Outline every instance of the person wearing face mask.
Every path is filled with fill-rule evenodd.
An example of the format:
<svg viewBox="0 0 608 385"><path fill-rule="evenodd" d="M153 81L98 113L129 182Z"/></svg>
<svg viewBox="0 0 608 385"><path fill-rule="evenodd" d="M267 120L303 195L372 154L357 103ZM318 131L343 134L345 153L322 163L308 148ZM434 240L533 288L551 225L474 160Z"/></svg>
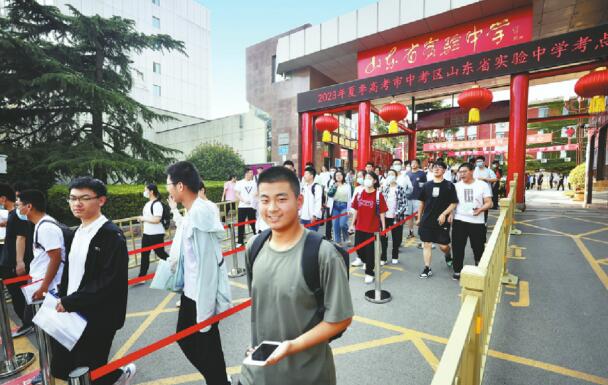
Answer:
<svg viewBox="0 0 608 385"><path fill-rule="evenodd" d="M402 186L397 183L398 177L398 172L391 168L388 172L386 185L382 191L387 203L387 210L385 219L386 227L390 227L394 224L404 219L408 207L406 195L406 191ZM399 248L401 246L403 234L403 224L391 230L392 244L392 264L397 264ZM381 264L387 263L388 234L381 238L382 249Z"/></svg>
<svg viewBox="0 0 608 385"><path fill-rule="evenodd" d="M158 188L156 184L151 183L146 186L142 195L149 200L144 206L142 211L142 215L138 217L138 221L143 224L142 239L141 244L143 248L163 243L164 242L165 230L161 221L163 214L163 206ZM145 251L141 253L141 263L139 277L146 275L149 267L150 251ZM155 254L161 259L166 260L169 256L163 247L154 249ZM144 282L139 283L143 284Z"/></svg>
<svg viewBox="0 0 608 385"><path fill-rule="evenodd" d="M492 190L492 184L498 181L495 172L485 166L485 156L478 156L475 160L475 165L476 167L473 175L476 180L480 180L486 182ZM484 218L486 225L488 218L488 213L487 209L484 213Z"/></svg>
<svg viewBox="0 0 608 385"><path fill-rule="evenodd" d="M330 216L336 216L350 212L350 204L353 192L352 190L352 186L346 183L344 173L341 171L337 171L334 176L334 182L328 192L328 198L327 205L330 211ZM333 220L333 225L334 239L336 243L342 246L347 246L349 241L348 226L348 215Z"/></svg>
<svg viewBox="0 0 608 385"><path fill-rule="evenodd" d="M412 159L410 165L411 163L411 171L406 174L410 181L412 188L411 192L407 196L408 202L410 206L410 213L414 213L419 211L420 201L420 196L422 189L424 185L427 181L427 174L420 169L420 161L417 159ZM409 233L407 239L415 237L413 230L415 220L413 218L408 221Z"/></svg>
<svg viewBox="0 0 608 385"><path fill-rule="evenodd" d="M350 231L355 231L355 246L359 245L370 238L374 237L374 233L382 231L386 228L385 215L388 209L386 202L382 193L378 190L380 187L379 178L374 172L370 172L365 176L364 183L364 189L353 198L352 208L353 214L353 224L351 224ZM375 265L374 254L374 243L372 242L357 251L358 257L352 264L352 266L360 266L365 262L365 284L371 284L374 280L374 269Z"/></svg>

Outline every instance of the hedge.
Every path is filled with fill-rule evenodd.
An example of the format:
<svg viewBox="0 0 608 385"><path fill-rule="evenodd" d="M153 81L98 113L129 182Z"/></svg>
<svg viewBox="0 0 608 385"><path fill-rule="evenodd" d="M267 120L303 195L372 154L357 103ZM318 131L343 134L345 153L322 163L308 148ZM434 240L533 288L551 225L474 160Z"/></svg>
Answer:
<svg viewBox="0 0 608 385"><path fill-rule="evenodd" d="M143 197L144 185L108 185L108 201L102 210L105 216L113 220L141 215L141 211L147 200ZM66 185L55 185L48 190L48 213L58 220L70 226L78 224L78 222L73 216L66 201L68 194L68 189ZM224 181L205 181L207 193L207 197L214 202L219 202L222 196ZM166 186L163 184L158 184L159 189L164 201L167 197L166 190Z"/></svg>

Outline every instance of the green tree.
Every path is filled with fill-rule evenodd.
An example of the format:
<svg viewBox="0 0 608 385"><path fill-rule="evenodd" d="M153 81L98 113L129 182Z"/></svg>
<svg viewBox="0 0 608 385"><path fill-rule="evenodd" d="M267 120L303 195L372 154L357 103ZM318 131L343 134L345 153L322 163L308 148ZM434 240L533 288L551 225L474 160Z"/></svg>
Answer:
<svg viewBox="0 0 608 385"><path fill-rule="evenodd" d="M246 165L240 155L231 147L226 145L209 143L205 143L196 147L188 157L188 160L192 162L197 168L201 174L204 180L227 180L232 174L241 179Z"/></svg>
<svg viewBox="0 0 608 385"><path fill-rule="evenodd" d="M155 113L129 96L132 84L130 55L139 54L144 50L184 52L184 44L166 35L146 35L135 31L135 21L117 17L85 16L69 5L71 15L62 14L56 7L40 5L36 0L11 0L7 7L7 16L0 19L0 151L9 154L10 179L16 179L14 172L18 157L26 155L32 162L29 167L19 169L19 177L35 179L41 174L50 175L47 180L79 174L91 174L103 180L152 179L158 176L174 151L143 139L143 129L156 121L168 121L171 117Z"/></svg>

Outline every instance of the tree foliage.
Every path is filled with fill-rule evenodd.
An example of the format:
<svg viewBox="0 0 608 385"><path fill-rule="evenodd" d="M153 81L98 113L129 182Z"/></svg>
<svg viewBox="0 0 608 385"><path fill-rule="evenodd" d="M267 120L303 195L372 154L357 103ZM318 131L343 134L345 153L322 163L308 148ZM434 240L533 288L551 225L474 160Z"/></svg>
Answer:
<svg viewBox="0 0 608 385"><path fill-rule="evenodd" d="M143 129L156 121L168 121L171 117L155 113L128 95L133 85L130 55L139 54L144 50L184 52L184 44L166 35L146 35L135 30L135 22L121 17L102 18L98 15L87 17L69 5L71 15L63 14L56 7L41 5L35 0L11 0L7 7L7 16L0 19L0 152L9 154L9 179L25 176L38 180L39 174L48 174L47 180L79 174L92 174L102 179L122 180L126 178L140 180L148 179L160 173L174 151L143 139ZM25 157L31 161L29 167L22 168L19 157Z"/></svg>
<svg viewBox="0 0 608 385"><path fill-rule="evenodd" d="M196 147L188 157L188 160L192 162L198 169L204 180L227 180L231 175L235 175L237 178L241 178L245 168L245 164L240 155L230 146L219 144L205 143Z"/></svg>

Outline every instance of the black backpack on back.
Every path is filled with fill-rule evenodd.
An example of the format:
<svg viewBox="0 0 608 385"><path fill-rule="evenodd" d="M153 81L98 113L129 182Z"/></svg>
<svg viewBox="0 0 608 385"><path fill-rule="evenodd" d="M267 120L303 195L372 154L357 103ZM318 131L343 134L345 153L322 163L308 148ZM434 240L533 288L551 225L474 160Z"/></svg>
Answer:
<svg viewBox="0 0 608 385"><path fill-rule="evenodd" d="M316 232L310 231L307 236L305 242L301 259L301 264L305 282L314 295L317 303L317 316L318 320L315 325L323 320L325 310L324 301L324 292L321 286L318 255L323 237ZM250 255L247 264L247 274L251 282L253 264L256 258L263 246L269 238L271 234L271 229L266 229L255 238L250 249ZM329 241L333 245L343 258L348 277L349 271L349 265L350 261L348 252L333 242ZM330 342L341 337L344 332L341 332L330 339Z"/></svg>
<svg viewBox="0 0 608 385"><path fill-rule="evenodd" d="M168 205L164 203L163 203L160 199L153 202L150 208L152 216L153 214L153 205L158 202L161 204L162 208L162 214L160 222L163 226L165 230L169 229L171 222L171 218L172 216L171 211Z"/></svg>
<svg viewBox="0 0 608 385"><path fill-rule="evenodd" d="M54 220L44 219L38 223L38 226L34 235L34 241L33 243L35 248L39 248L46 251L42 245L38 241L38 233L40 226L44 223L51 223L57 226L62 232L64 240L64 244L66 255L66 259L69 254L72 242L74 237L75 231L70 228L64 224Z"/></svg>

